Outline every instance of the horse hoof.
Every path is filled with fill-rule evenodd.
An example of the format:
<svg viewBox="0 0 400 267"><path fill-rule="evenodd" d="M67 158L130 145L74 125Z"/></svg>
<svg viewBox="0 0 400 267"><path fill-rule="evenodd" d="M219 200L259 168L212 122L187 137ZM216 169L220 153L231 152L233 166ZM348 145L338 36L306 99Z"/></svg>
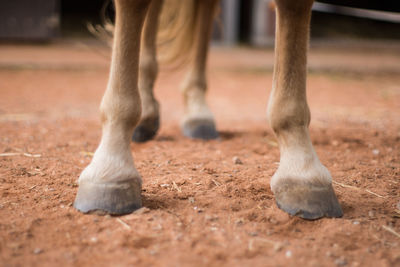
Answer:
<svg viewBox="0 0 400 267"><path fill-rule="evenodd" d="M187 137L195 139L210 140L218 138L219 136L214 123L212 120L198 119L193 119L195 120L190 120L186 121L183 125L183 134Z"/></svg>
<svg viewBox="0 0 400 267"><path fill-rule="evenodd" d="M334 191L331 185L318 184L318 185L302 182L290 179L291 180L284 180L278 183L274 191L277 205L279 208L292 215L298 216L304 219L313 220L325 217L342 217L343 213Z"/></svg>
<svg viewBox="0 0 400 267"><path fill-rule="evenodd" d="M142 143L140 142L145 142L152 139L156 134L159 128L160 124L159 116L155 119L146 119L140 122L138 126L135 129L132 137L132 141L135 142Z"/></svg>
<svg viewBox="0 0 400 267"><path fill-rule="evenodd" d="M78 192L73 206L78 210L84 213L98 212L104 214L120 215L130 213L142 207L141 196L141 184L135 181L128 181L130 182L112 183L102 183L80 182Z"/></svg>

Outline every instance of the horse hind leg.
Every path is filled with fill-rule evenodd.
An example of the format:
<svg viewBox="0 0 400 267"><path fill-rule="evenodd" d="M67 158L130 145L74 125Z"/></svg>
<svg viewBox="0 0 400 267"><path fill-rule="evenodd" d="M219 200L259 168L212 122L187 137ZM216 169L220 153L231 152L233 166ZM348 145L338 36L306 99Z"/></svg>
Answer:
<svg viewBox="0 0 400 267"><path fill-rule="evenodd" d="M153 138L156 134L160 125L160 119L159 104L155 97L153 92L155 80L156 80L158 72L158 66L156 52L156 42L158 26L158 21L163 2L163 0L152 0L143 28L141 43L140 59L139 64L139 89L141 98L142 112L141 118L139 124L135 129L132 137L132 141L137 142L144 142Z"/></svg>
<svg viewBox="0 0 400 267"><path fill-rule="evenodd" d="M100 144L95 153L91 162L80 175L78 192L74 204L75 208L85 213L99 210L112 214L124 214L141 207L141 178L134 165L130 147L130 142L133 131L140 118L141 110L140 96L137 84L138 78L139 42L142 28L150 0L116 0L116 23L109 81L100 107L102 120L102 136Z"/></svg>
<svg viewBox="0 0 400 267"><path fill-rule="evenodd" d="M218 133L216 129L213 115L208 106L206 100L207 81L206 78L206 63L215 10L219 1L215 0L200 0L198 5L197 18L194 31L193 59L190 63L189 70L183 83L182 89L184 97L185 112L182 124L183 135L192 138L208 140L218 138Z"/></svg>
<svg viewBox="0 0 400 267"><path fill-rule="evenodd" d="M311 142L308 130L310 119L310 113L306 98L306 62L309 33L309 25L313 0L301 1L277 0L277 32L275 48L275 54L274 81L268 107L269 122L277 137L280 149L280 164L271 181L271 188L274 193L278 207L291 214L307 219L316 219L322 217L342 217L342 211L332 187L332 179L330 173L320 162Z"/></svg>

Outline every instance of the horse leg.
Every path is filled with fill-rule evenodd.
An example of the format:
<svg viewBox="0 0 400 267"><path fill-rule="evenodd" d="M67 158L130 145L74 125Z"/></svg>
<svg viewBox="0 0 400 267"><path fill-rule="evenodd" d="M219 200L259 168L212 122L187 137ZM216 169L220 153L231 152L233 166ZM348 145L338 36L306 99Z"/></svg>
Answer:
<svg viewBox="0 0 400 267"><path fill-rule="evenodd" d="M100 144L95 153L91 163L80 175L78 192L74 204L75 208L83 212L101 210L113 214L124 214L141 207L141 178L134 166L130 148L130 142L133 131L140 118L141 110L140 96L137 85L138 81L139 53L141 31L150 0L115 0L116 12L116 23L109 81L100 106L102 123L102 136Z"/></svg>
<svg viewBox="0 0 400 267"><path fill-rule="evenodd" d="M332 187L332 179L330 173L320 162L311 142L308 129L310 118L310 113L306 98L306 65L310 18L313 0L302 1L286 0L277 0L277 33L275 47L275 63L273 81L273 86L268 107L268 116L270 124L278 139L280 150L280 164L271 181L271 188L275 195L278 207L291 214L307 219L316 219L324 216L331 217L342 217L342 211Z"/></svg>
<svg viewBox="0 0 400 267"><path fill-rule="evenodd" d="M195 26L193 53L193 59L190 63L189 70L183 84L183 90L185 110L184 118L182 124L183 134L188 137L208 140L218 138L213 115L208 106L205 98L207 86L206 76L205 72L206 68L207 55L213 23L214 14L219 1L213 0L201 0L198 7L197 20Z"/></svg>
<svg viewBox="0 0 400 267"><path fill-rule="evenodd" d="M156 134L159 128L160 121L159 108L158 102L155 98L153 92L154 85L158 72L158 65L156 55L156 41L158 26L158 20L161 9L162 8L163 0L152 0L144 23L141 44L139 67L139 87L142 109L142 113L140 121L137 127L135 128L132 140L136 142L144 142L153 138Z"/></svg>

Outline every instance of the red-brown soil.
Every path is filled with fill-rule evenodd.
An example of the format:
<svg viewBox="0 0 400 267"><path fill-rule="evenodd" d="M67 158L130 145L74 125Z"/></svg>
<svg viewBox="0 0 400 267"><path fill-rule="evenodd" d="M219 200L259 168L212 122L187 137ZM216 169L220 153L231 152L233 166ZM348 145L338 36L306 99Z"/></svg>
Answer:
<svg viewBox="0 0 400 267"><path fill-rule="evenodd" d="M117 217L80 214L71 206L77 190L76 179L90 161L101 134L97 108L107 81L109 52L105 47L87 42L70 41L47 45L0 45L0 266L396 266L400 265L400 179L400 44L360 44L331 46L317 45L311 48L309 61L308 96L312 112L311 135L320 159L332 173L335 190L344 211L344 218L306 221L286 214L277 208L268 183L279 162L279 153L275 139L266 121L266 106L272 78L273 51L215 47L211 52L209 74L209 103L215 113L221 139L208 142L189 140L181 135L179 124L183 111L179 85L182 73L162 72L156 86L156 94L162 105L162 127L155 140L142 144L131 144L136 166L143 177L143 200L145 208L129 215ZM239 157L242 164L235 164L234 157Z"/></svg>

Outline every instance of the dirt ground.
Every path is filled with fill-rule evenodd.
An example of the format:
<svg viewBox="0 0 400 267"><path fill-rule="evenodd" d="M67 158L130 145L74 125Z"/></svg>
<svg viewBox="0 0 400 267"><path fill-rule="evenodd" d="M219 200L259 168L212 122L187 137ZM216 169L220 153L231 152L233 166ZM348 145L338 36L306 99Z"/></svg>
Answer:
<svg viewBox="0 0 400 267"><path fill-rule="evenodd" d="M179 126L183 111L179 87L182 72L162 72L156 85L156 94L162 105L162 127L155 140L142 144L131 144L136 166L143 178L143 208L133 214L117 217L80 214L72 206L77 189L76 179L90 160L101 135L98 111L98 106L107 81L109 52L104 46L88 41L66 41L45 45L0 44L0 266L327 266L400 266L400 178L400 44L377 43L323 44L312 45L309 58L308 99L312 111L311 136L321 160L331 171L335 189L344 212L343 218L306 221L286 214L277 208L269 183L280 159L276 141L266 120L266 107L272 79L273 52L271 48L263 50L213 47L210 58L208 99L215 114L221 139L208 142L189 140L181 135Z"/></svg>

